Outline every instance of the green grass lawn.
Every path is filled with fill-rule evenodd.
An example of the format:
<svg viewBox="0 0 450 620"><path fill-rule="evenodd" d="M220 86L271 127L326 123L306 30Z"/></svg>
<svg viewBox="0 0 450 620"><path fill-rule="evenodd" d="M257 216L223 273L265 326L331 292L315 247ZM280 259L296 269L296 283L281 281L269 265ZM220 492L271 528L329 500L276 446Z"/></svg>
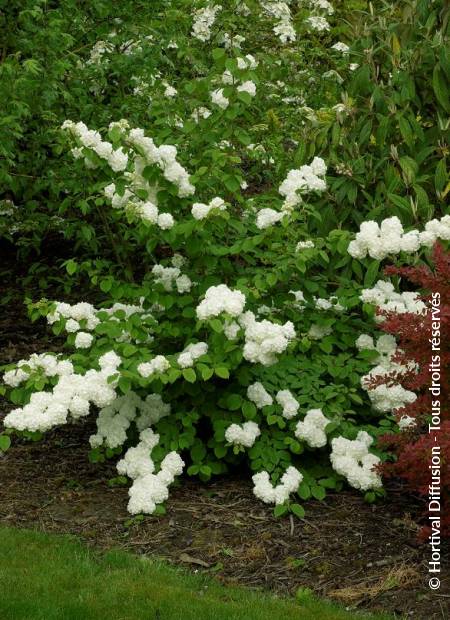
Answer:
<svg viewBox="0 0 450 620"><path fill-rule="evenodd" d="M119 551L100 554L89 549L72 537L48 535L32 531L0 528L0 619L5 620L271 620L345 620L374 617L354 614L309 596L297 601L279 598L245 589L225 587L204 576L192 575L154 560L144 559ZM376 616L380 620L389 616Z"/></svg>

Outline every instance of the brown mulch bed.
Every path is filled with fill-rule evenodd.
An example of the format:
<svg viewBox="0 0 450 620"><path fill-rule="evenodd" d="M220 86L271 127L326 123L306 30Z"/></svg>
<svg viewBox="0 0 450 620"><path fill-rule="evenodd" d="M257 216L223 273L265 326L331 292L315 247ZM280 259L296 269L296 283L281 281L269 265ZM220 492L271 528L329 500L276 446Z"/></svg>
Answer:
<svg viewBox="0 0 450 620"><path fill-rule="evenodd" d="M117 475L113 463L92 464L87 460L88 438L93 429L93 421L89 420L52 431L39 443L19 441L5 454L0 454L0 523L7 526L36 528L49 532L76 534L97 548L122 548L140 554L154 555L199 571L206 571L223 581L294 594L298 587L311 588L319 595L332 598L352 608L388 611L423 620L448 619L450 596L449 545L445 544L441 589L434 594L428 587L427 566L429 555L427 546L417 544L417 528L413 519L424 507L419 501L407 497L399 486L390 486L387 500L377 505L367 505L360 495L351 491L329 496L324 502L308 501L306 519L274 518L271 509L254 498L247 471L238 477L220 479L206 485L187 479L172 489L165 516L131 520L126 510L128 488L109 486L108 481ZM9 304L8 308L14 315L4 312L0 320L0 364L11 362L36 351L57 350L61 343L49 338L44 326L30 324L23 314L20 304Z"/></svg>
<svg viewBox="0 0 450 620"><path fill-rule="evenodd" d="M427 587L427 547L416 544L416 527L408 514L418 507L407 503L399 490L391 489L388 502L374 506L367 505L357 493L347 492L329 496L324 502L308 501L306 519L273 518L271 509L254 499L248 478L225 478L206 485L190 480L183 480L180 486L172 489L165 517L147 517L142 521L132 522L126 510L128 488L108 486L108 480L116 476L114 463L90 464L87 458L87 438L93 429L90 423L54 430L40 443L18 443L0 458L0 523L17 527L33 527L44 531L76 534L98 548L118 547L140 554L154 555L210 573L226 582L266 588L283 593L294 593L298 587L311 587L317 594L338 600L347 606L403 613L413 618L434 619L449 617L450 580L448 571L437 594L433 594Z"/></svg>

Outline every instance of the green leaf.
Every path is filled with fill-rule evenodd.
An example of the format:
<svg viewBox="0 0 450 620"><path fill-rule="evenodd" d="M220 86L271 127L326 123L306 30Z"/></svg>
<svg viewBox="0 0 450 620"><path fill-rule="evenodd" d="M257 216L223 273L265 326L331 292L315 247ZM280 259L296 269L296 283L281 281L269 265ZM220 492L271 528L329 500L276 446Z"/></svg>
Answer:
<svg viewBox="0 0 450 620"><path fill-rule="evenodd" d="M242 401L242 397L240 395L236 394L232 394L227 397L226 403L228 408L232 411L237 410L241 408Z"/></svg>
<svg viewBox="0 0 450 620"><path fill-rule="evenodd" d="M438 63L433 70L433 75L432 82L434 91L437 99L439 103L444 109L448 113L450 113L449 85L447 81L444 73Z"/></svg>
<svg viewBox="0 0 450 620"><path fill-rule="evenodd" d="M190 368L186 368L182 370L182 374L186 381L190 382L191 383L195 383L197 377L195 372L194 369Z"/></svg>
<svg viewBox="0 0 450 620"><path fill-rule="evenodd" d="M242 411L244 416L246 420L252 420L256 417L257 413L257 409L254 403L247 401L245 401L242 405Z"/></svg>
<svg viewBox="0 0 450 620"><path fill-rule="evenodd" d="M281 504L283 505L276 505L273 512L275 517L280 517L286 514L287 514L288 510L289 510L287 505L285 504Z"/></svg>
<svg viewBox="0 0 450 620"><path fill-rule="evenodd" d="M212 56L215 61L222 59L226 56L226 52L224 48L216 48L212 50Z"/></svg>
<svg viewBox="0 0 450 620"><path fill-rule="evenodd" d="M210 379L214 373L213 369L208 367L202 367L201 371L201 375L204 381L206 381Z"/></svg>
<svg viewBox="0 0 450 620"><path fill-rule="evenodd" d="M69 260L65 265L67 273L70 275L72 275L76 272L78 268L78 264L73 260Z"/></svg>
<svg viewBox="0 0 450 620"><path fill-rule="evenodd" d="M128 343L123 346L122 350L122 354L126 357L130 357L135 354L138 350L138 349L135 345Z"/></svg>
<svg viewBox="0 0 450 620"><path fill-rule="evenodd" d="M223 326L220 320L218 319L214 319L209 321L209 324L214 331L218 333L221 333L223 330Z"/></svg>
<svg viewBox="0 0 450 620"><path fill-rule="evenodd" d="M217 376L224 379L228 379L230 375L229 372L229 370L225 367L222 366L215 368L214 371Z"/></svg>
<svg viewBox="0 0 450 620"><path fill-rule="evenodd" d="M368 268L364 277L364 286L366 287L370 287L375 281L379 273L380 266L380 262L375 260L370 263L370 264L369 268Z"/></svg>
<svg viewBox="0 0 450 620"><path fill-rule="evenodd" d="M237 94L238 99L248 105L249 104L250 104L252 100L252 96L248 93L244 91L238 91Z"/></svg>
<svg viewBox="0 0 450 620"><path fill-rule="evenodd" d="M113 283L111 279L105 279L100 282L100 289L104 292L106 293L110 291L112 287Z"/></svg>
<svg viewBox="0 0 450 620"><path fill-rule="evenodd" d="M302 481L299 486L298 490L298 494L301 499L305 500L309 499L311 495L311 491L309 485L304 481Z"/></svg>
<svg viewBox="0 0 450 620"><path fill-rule="evenodd" d="M336 487L336 479L334 478L328 477L330 478L324 478L319 481L319 485L325 488L331 489L335 489Z"/></svg>
<svg viewBox="0 0 450 620"><path fill-rule="evenodd" d="M436 167L435 174L435 186L436 192L442 192L446 185L448 180L448 176L446 166L446 162L445 158L441 159Z"/></svg>
<svg viewBox="0 0 450 620"><path fill-rule="evenodd" d="M197 463L202 462L206 455L206 450L205 446L201 443L200 442L193 446L193 447L190 451L191 458L193 462Z"/></svg>
<svg viewBox="0 0 450 620"><path fill-rule="evenodd" d="M215 456L219 459L223 458L227 452L227 448L226 447L222 445L219 445L214 448L214 452Z"/></svg>
<svg viewBox="0 0 450 620"><path fill-rule="evenodd" d="M320 501L324 499L326 495L325 487L317 485L313 485L311 488L311 492L313 497Z"/></svg>
<svg viewBox="0 0 450 620"><path fill-rule="evenodd" d="M10 437L6 435L2 434L0 434L0 451L5 452L10 447L11 443Z"/></svg>
<svg viewBox="0 0 450 620"><path fill-rule="evenodd" d="M404 156L399 159L400 168L402 168L405 184L409 186L413 183L415 179L418 172L418 165L415 160L408 156Z"/></svg>
<svg viewBox="0 0 450 620"><path fill-rule="evenodd" d="M295 503L290 505L290 510L293 514L299 518L303 518L305 515L305 511L303 507L299 504Z"/></svg>

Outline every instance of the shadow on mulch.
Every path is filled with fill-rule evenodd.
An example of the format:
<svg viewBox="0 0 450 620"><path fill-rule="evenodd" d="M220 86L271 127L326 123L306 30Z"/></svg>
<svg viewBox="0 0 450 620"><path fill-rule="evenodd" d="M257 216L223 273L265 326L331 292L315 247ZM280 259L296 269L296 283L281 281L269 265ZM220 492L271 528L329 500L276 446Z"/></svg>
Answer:
<svg viewBox="0 0 450 620"><path fill-rule="evenodd" d="M450 619L449 544L445 545L441 555L447 563L443 566L441 589L433 593L428 586L429 547L417 544L417 528L412 517L421 513L424 505L406 496L400 487L390 486L387 500L377 505L367 505L360 495L350 491L328 496L324 502L308 501L306 519L274 518L271 509L254 498L248 475L217 480L206 485L187 479L172 488L165 516L132 520L126 511L127 487L110 487L107 481L117 476L114 463L92 464L87 460L88 436L94 431L92 420L51 431L39 444L19 441L5 454L0 454L0 523L10 526L36 528L48 532L76 534L97 548L122 548L139 554L155 555L214 575L223 582L264 588L283 593L294 593L298 587L311 588L319 595L332 598L352 608L383 610L423 620ZM63 342L51 336L42 323L31 325L26 317L19 292L13 303L8 303L0 319L0 366L37 352L60 349Z"/></svg>

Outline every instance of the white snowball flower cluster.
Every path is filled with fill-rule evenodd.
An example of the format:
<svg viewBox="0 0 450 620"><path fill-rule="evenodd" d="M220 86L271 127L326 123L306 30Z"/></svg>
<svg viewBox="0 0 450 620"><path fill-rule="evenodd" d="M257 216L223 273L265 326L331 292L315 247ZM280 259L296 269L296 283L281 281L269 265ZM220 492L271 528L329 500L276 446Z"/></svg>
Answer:
<svg viewBox="0 0 450 620"><path fill-rule="evenodd" d="M222 5L212 5L199 9L194 12L194 21L192 27L191 36L203 42L209 41L211 37L211 29L216 19L217 13L222 10Z"/></svg>
<svg viewBox="0 0 450 620"><path fill-rule="evenodd" d="M144 131L138 127L130 130L126 138L132 146L137 148L140 154L144 159L144 168L146 163L150 165L155 164L162 170L164 178L168 181L176 185L178 189L178 194L181 198L189 196L195 193L195 188L190 182L188 173L177 160L177 148L172 145L162 145L158 148L152 139L144 135ZM138 157L137 162L139 166L142 166L142 162Z"/></svg>
<svg viewBox="0 0 450 620"><path fill-rule="evenodd" d="M393 412L397 409L402 408L408 404L414 403L418 396L413 392L407 390L398 384L390 386L383 384L367 391L374 410L385 413L389 412Z"/></svg>
<svg viewBox="0 0 450 620"><path fill-rule="evenodd" d="M311 27L311 29L318 32L322 32L329 31L331 27L327 19L321 16L311 16L304 21Z"/></svg>
<svg viewBox="0 0 450 620"><path fill-rule="evenodd" d="M168 416L171 412L171 408L170 404L164 402L160 394L150 394L146 396L145 400L140 399L138 404L139 414L135 421L138 430L141 431L157 423L161 419Z"/></svg>
<svg viewBox="0 0 450 620"><path fill-rule="evenodd" d="M129 490L129 496L128 511L132 514L146 513L151 514L155 511L156 505L165 501L168 497L168 487L173 483L175 476L182 474L184 463L180 456L175 452L168 453L163 460L158 474L154 474L155 466L150 454L159 441L159 435L154 433L153 429L147 428L140 433L140 441L137 446L129 449L117 465L117 470L120 475L126 475L132 479L133 483Z"/></svg>
<svg viewBox="0 0 450 620"><path fill-rule="evenodd" d="M216 105L222 109L226 109L227 108L229 104L229 100L224 94L224 90L221 88L215 90L210 93L211 98L211 102L215 105Z"/></svg>
<svg viewBox="0 0 450 620"><path fill-rule="evenodd" d="M280 41L284 44L296 40L296 33L292 23L292 18L290 9L288 3L286 2L275 0L260 0L260 3L263 10L268 16L279 20L273 29L275 35L279 37Z"/></svg>
<svg viewBox="0 0 450 620"><path fill-rule="evenodd" d="M327 441L325 430L330 421L323 413L321 409L310 409L307 413L303 421L298 422L295 432L297 438L305 441L311 448L320 448L326 445Z"/></svg>
<svg viewBox="0 0 450 620"><path fill-rule="evenodd" d="M103 355L98 361L100 367L99 371L91 369L84 375L69 372L60 376L58 382L51 392L36 392L32 395L28 404L12 411L5 417L4 423L7 428L13 428L17 430L41 431L45 432L58 425L66 423L69 413L75 419L89 415L90 402L99 407L104 407L111 404L116 397L115 388L116 382L109 383L107 378L116 373L121 360L113 351Z"/></svg>
<svg viewBox="0 0 450 620"><path fill-rule="evenodd" d="M302 201L301 194L305 194L309 192L323 192L326 188L326 183L323 177L325 176L327 168L323 158L315 157L310 165L304 165L297 169L291 170L279 188L279 193L285 197L283 206L283 210L290 211Z"/></svg>
<svg viewBox="0 0 450 620"><path fill-rule="evenodd" d="M311 249L315 247L314 242L311 240L307 240L305 241L301 241L297 243L295 252L298 252L305 249Z"/></svg>
<svg viewBox="0 0 450 620"><path fill-rule="evenodd" d="M273 225L282 219L285 215L285 213L269 208L263 208L257 213L256 220L256 225L258 229L262 230L267 228Z"/></svg>
<svg viewBox="0 0 450 620"><path fill-rule="evenodd" d="M126 170L128 163L128 155L124 152L122 147L114 150L112 144L106 141L103 141L100 132L93 130L89 130L87 126L81 122L75 123L67 119L62 126L62 130L67 130L74 135L83 146L95 152L97 156L106 161L114 172L120 172Z"/></svg>
<svg viewBox="0 0 450 620"><path fill-rule="evenodd" d="M295 303L291 304L297 309L303 311L307 304L303 291L299 290L295 291L290 289L289 294L293 295L295 299Z"/></svg>
<svg viewBox="0 0 450 620"><path fill-rule="evenodd" d="M155 278L155 283L162 285L166 291L170 291L174 290L174 285L180 294L186 293L190 291L192 286L192 283L189 277L181 272L180 268L176 267L167 267L158 264L153 266L152 273Z"/></svg>
<svg viewBox="0 0 450 620"><path fill-rule="evenodd" d="M376 379L394 374L399 375L416 369L414 362L404 365L398 363L393 360L397 351L396 341L392 335L384 334L378 338L377 343L374 342L372 337L362 334L357 340L355 344L359 350L376 350L379 355L374 361L375 366L368 374L362 377L361 384L364 390L366 390L373 406L374 410L385 413L395 411L395 410L413 402L417 399L417 395L413 392L405 389L399 384L391 385L382 384L374 388L370 387L371 382Z"/></svg>
<svg viewBox="0 0 450 620"><path fill-rule="evenodd" d="M124 475L134 479L153 473L155 468L151 456L151 451L159 443L159 436L150 428L143 430L140 434L140 441L136 446L128 449L123 458L118 462L116 467L119 475Z"/></svg>
<svg viewBox="0 0 450 620"><path fill-rule="evenodd" d="M244 92L248 94L253 98L256 94L256 85L253 81L249 80L247 80L238 86L237 89L238 92Z"/></svg>
<svg viewBox="0 0 450 620"><path fill-rule="evenodd" d="M289 344L295 337L295 330L292 322L287 322L283 325L273 323L269 320L257 321L253 312L245 312L239 319L239 323L243 327L245 336L245 341L243 353L244 358L252 363L260 363L266 366L269 366L277 362L277 356L285 351Z"/></svg>
<svg viewBox="0 0 450 620"><path fill-rule="evenodd" d="M168 98L172 98L176 96L178 91L173 87L167 83L165 81L163 84L165 88L164 92L164 96Z"/></svg>
<svg viewBox="0 0 450 620"><path fill-rule="evenodd" d="M211 211L217 209L218 211L222 211L226 210L226 205L223 199L215 197L208 204L200 203L194 203L192 207L191 212L193 216L196 220L202 220L208 217Z"/></svg>
<svg viewBox="0 0 450 620"><path fill-rule="evenodd" d="M157 475L151 474L136 478L129 490L129 496L128 511L132 514L138 514L142 513L151 514L155 511L157 505L167 500L168 496L168 487L173 483L174 479L182 473L185 464L177 452L170 452L162 461L160 470Z"/></svg>
<svg viewBox="0 0 450 620"><path fill-rule="evenodd" d="M143 362L137 366L137 370L140 375L145 378L151 377L155 374L162 374L170 368L170 364L166 357L159 355L153 358L150 362Z"/></svg>
<svg viewBox="0 0 450 620"><path fill-rule="evenodd" d="M253 446L257 438L260 434L259 426L254 422L248 421L240 425L236 424L232 424L225 430L225 438L229 443L249 448Z"/></svg>
<svg viewBox="0 0 450 620"><path fill-rule="evenodd" d="M224 284L209 287L205 294L204 298L196 308L197 317L201 320L205 320L219 315L224 312L234 317L238 317L242 314L246 300L245 296L240 290L233 290Z"/></svg>
<svg viewBox="0 0 450 620"><path fill-rule="evenodd" d="M86 302L82 302L72 305L62 302L57 302L53 311L48 314L46 318L49 325L53 324L63 318L67 319L65 325L66 331L70 333L76 332L81 329L80 322L85 320L85 325L83 329L90 331L94 330L100 321L95 314L99 311L94 306Z"/></svg>
<svg viewBox="0 0 450 620"><path fill-rule="evenodd" d="M338 313L342 313L345 309L345 308L339 301L338 297L333 295L328 298L329 299L323 298L319 298L315 297L313 302L316 309L326 311L331 310Z"/></svg>
<svg viewBox="0 0 450 620"><path fill-rule="evenodd" d="M244 57L238 57L237 60L238 68L242 70L249 69L256 69L259 63L252 54L248 54Z"/></svg>
<svg viewBox="0 0 450 620"><path fill-rule="evenodd" d="M372 289L363 289L360 298L364 303L368 303L376 305L380 310L392 312L399 314L407 313L422 314L426 313L427 309L426 304L420 299L418 292L409 292L397 293L393 284L389 281L385 281L379 280ZM379 323L386 319L382 315L375 318Z"/></svg>
<svg viewBox="0 0 450 620"><path fill-rule="evenodd" d="M377 363L381 363L379 361L382 357L386 357L389 363L397 348L396 340L394 336L389 334L383 334L378 338L376 344L372 336L365 334L361 334L356 341L355 344L358 350L375 350L380 354L380 358L377 359Z"/></svg>
<svg viewBox="0 0 450 620"><path fill-rule="evenodd" d="M197 124L198 123L200 122L200 119L206 119L210 117L211 115L211 111L207 108L203 106L198 107L194 109L194 110L191 115L191 116Z"/></svg>
<svg viewBox="0 0 450 620"><path fill-rule="evenodd" d="M60 359L55 355L45 354L33 354L27 359L22 359L16 364L16 368L4 373L3 378L4 383L9 386L15 388L25 381L35 372L40 372L47 377L64 376L72 375L74 370L72 363L68 360Z"/></svg>
<svg viewBox="0 0 450 620"><path fill-rule="evenodd" d="M401 221L395 216L383 220L380 225L374 221L367 221L362 223L359 231L356 235L355 240L351 241L348 247L348 251L351 256L358 259L363 259L368 255L377 260L382 260L389 255L396 255L401 252L410 253L415 253L422 247L431 247L439 239L450 240L450 215L446 215L440 220L434 219L427 223L423 232L413 230L405 233Z"/></svg>
<svg viewBox="0 0 450 620"><path fill-rule="evenodd" d="M405 430L409 428L417 426L416 425L416 421L413 417L406 415L402 415L398 421L398 426L401 431Z"/></svg>
<svg viewBox="0 0 450 620"><path fill-rule="evenodd" d="M88 348L92 345L93 339L93 335L87 332L79 331L81 332L78 332L75 338L74 344L77 349L84 349Z"/></svg>
<svg viewBox="0 0 450 620"><path fill-rule="evenodd" d="M346 44L342 42L338 42L331 46L331 49L340 52L345 55L349 53L350 47Z"/></svg>
<svg viewBox="0 0 450 620"><path fill-rule="evenodd" d="M330 458L333 469L339 474L345 477L351 486L363 491L382 487L380 475L373 468L380 463L380 459L375 455L371 454L368 449L373 442L373 438L369 434L364 431L360 431L355 440L349 440L343 437L339 437L332 440L332 450Z"/></svg>
<svg viewBox="0 0 450 620"><path fill-rule="evenodd" d="M98 65L102 64L105 59L103 57L106 53L110 53L114 51L114 46L110 43L103 40L98 40L91 49L89 54L89 58L84 63L80 63L81 66Z"/></svg>
<svg viewBox="0 0 450 620"><path fill-rule="evenodd" d="M331 296L327 299L313 296L312 304L316 310L328 311L330 310L337 313L341 313L345 311L345 307L340 302L337 296ZM302 311L304 310L308 303L304 296L304 293L300 290L296 291L292 290L288 292L296 297L294 307ZM320 332L320 338L323 337L322 332ZM313 332L314 334L317 330L315 328Z"/></svg>
<svg viewBox="0 0 450 620"><path fill-rule="evenodd" d="M299 409L299 405L298 401L294 398L293 394L288 390L279 390L276 395L276 400L279 405L284 408L282 414L284 418L289 419L294 418L297 414Z"/></svg>
<svg viewBox="0 0 450 620"><path fill-rule="evenodd" d="M177 359L178 363L181 368L188 368L193 366L196 359L202 356L207 354L208 350L208 346L206 342L190 343L179 355Z"/></svg>
<svg viewBox="0 0 450 620"><path fill-rule="evenodd" d="M98 309L86 302L80 302L73 305L63 302L57 302L54 309L47 314L47 322L51 325L58 321L65 319L64 329L69 333L78 333L75 342L75 348L87 348L91 346L93 339L92 335L86 332L93 331L100 322L99 316L108 315L110 320L117 321L121 320L114 315L118 311L124 312L127 318L134 314L140 313L143 320L152 314L144 311L143 306L144 298L140 298L141 305L124 304L119 302L114 303L111 307ZM121 342L127 342L131 339L128 331L123 329L122 334L117 340Z"/></svg>
<svg viewBox="0 0 450 620"><path fill-rule="evenodd" d="M309 4L311 8L317 10L321 10L325 12L329 15L333 15L334 13L334 9L333 7L328 0L309 0Z"/></svg>
<svg viewBox="0 0 450 620"><path fill-rule="evenodd" d="M259 381L254 383L247 387L247 398L255 404L257 408L261 409L265 406L273 405L273 400L269 393L265 389L263 385Z"/></svg>
<svg viewBox="0 0 450 620"><path fill-rule="evenodd" d="M219 41L227 49L241 49L241 45L245 42L245 37L238 34L229 35L231 34L225 32L220 36Z"/></svg>
<svg viewBox="0 0 450 620"><path fill-rule="evenodd" d="M228 340L236 340L241 329L240 325L234 321L225 321L224 328L224 333Z"/></svg>
<svg viewBox="0 0 450 620"><path fill-rule="evenodd" d="M332 328L330 327L317 324L312 324L307 333L308 338L312 340L320 340L325 337L332 333Z"/></svg>
<svg viewBox="0 0 450 620"><path fill-rule="evenodd" d="M291 493L295 492L303 479L302 475L296 468L289 466L281 478L280 483L274 487L271 482L268 472L264 471L256 474L251 478L254 484L254 495L265 503L278 505L283 504L288 500Z"/></svg>
<svg viewBox="0 0 450 620"><path fill-rule="evenodd" d="M131 391L124 395L119 397L100 410L97 420L97 432L90 437L89 441L92 448L104 445L110 448L115 448L124 444L127 439L127 431L133 421L137 427L141 431L156 423L162 418L170 414L170 405L163 402L160 394L149 394L144 401L135 393Z"/></svg>

